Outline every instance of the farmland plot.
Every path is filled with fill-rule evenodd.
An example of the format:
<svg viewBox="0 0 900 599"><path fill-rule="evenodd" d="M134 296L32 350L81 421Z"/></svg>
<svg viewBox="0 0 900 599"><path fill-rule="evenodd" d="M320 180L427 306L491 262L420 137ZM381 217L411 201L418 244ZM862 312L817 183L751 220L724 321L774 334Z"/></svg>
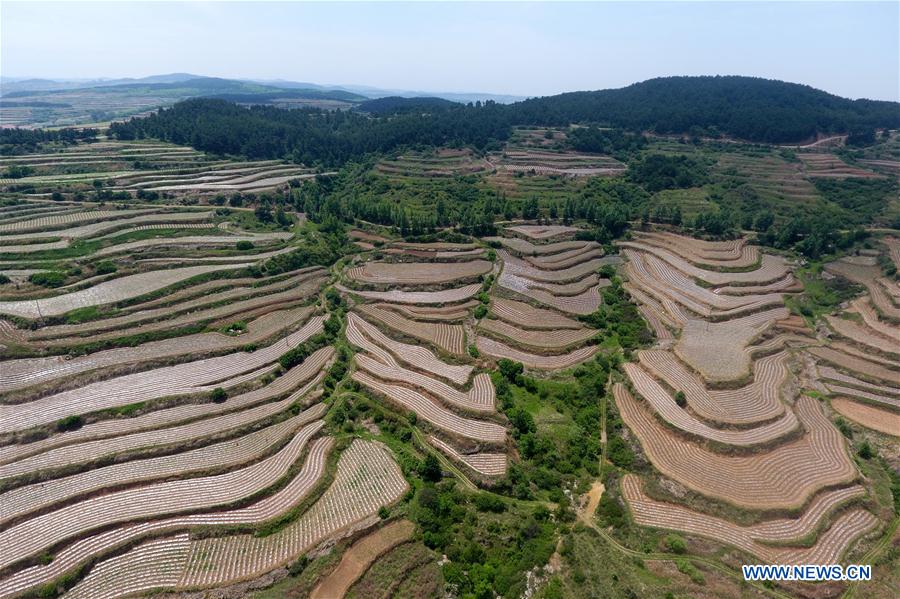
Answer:
<svg viewBox="0 0 900 599"><path fill-rule="evenodd" d="M75 465L106 461L118 456L143 454L149 451L175 447L236 432L279 414L300 399L310 400L307 394L324 378L324 369L334 350L329 347L318 351L300 365L290 370L271 384L233 397L222 403L185 404L126 419L109 419L86 425L79 429L31 443L4 446L0 452L0 481L39 472L51 472L58 469L68 469ZM303 413L308 417L320 417L324 409L324 404L317 404Z"/></svg>
<svg viewBox="0 0 900 599"><path fill-rule="evenodd" d="M347 340L352 344L369 352L383 363L390 366L398 366L395 356L401 361L415 368L448 380L458 385L465 385L473 371L473 366L449 364L439 359L430 351L420 346L397 342L383 333L376 327L354 313L348 313Z"/></svg>
<svg viewBox="0 0 900 599"><path fill-rule="evenodd" d="M622 481L623 494L637 522L645 526L679 531L712 539L735 547L768 563L839 563L845 552L858 537L874 529L879 522L871 513L858 508L844 513L808 547L803 547L803 538L813 532L826 514L842 503L864 494L864 489L857 485L820 494L799 519L774 520L751 526L740 526L723 519L706 515L675 504L669 504L651 499L642 492L639 478L628 473ZM771 543L788 544L788 546L773 546ZM789 546L792 540L797 546Z"/></svg>
<svg viewBox="0 0 900 599"><path fill-rule="evenodd" d="M490 477L502 476L506 473L508 460L506 454L502 453L481 452L462 454L458 450L448 443L434 436L430 436L429 441L452 459L467 466L479 474Z"/></svg>
<svg viewBox="0 0 900 599"><path fill-rule="evenodd" d="M316 503L299 519L283 530L264 538L243 535L192 541L191 549L178 586L184 588L216 586L255 576L284 564L297 557L323 539L349 526L363 522L375 514L379 507L393 503L408 489L408 484L387 449L376 443L359 440L355 440L341 456L334 481Z"/></svg>
<svg viewBox="0 0 900 599"><path fill-rule="evenodd" d="M900 413L840 397L831 400L830 405L837 412L843 416L868 428L890 435L900 437Z"/></svg>
<svg viewBox="0 0 900 599"><path fill-rule="evenodd" d="M365 537L356 543L346 551L336 569L310 593L310 599L328 599L336 597L343 597L356 580L360 578L371 564L380 556L396 546L409 540L415 530L415 525L407 520L400 520L389 524Z"/></svg>
<svg viewBox="0 0 900 599"><path fill-rule="evenodd" d="M444 432L453 436L487 443L500 444L505 440L506 430L498 424L462 417L442 407L429 398L418 392L404 386L386 383L359 370L352 375L354 381L397 404L402 408L416 413L418 417Z"/></svg>
<svg viewBox="0 0 900 599"><path fill-rule="evenodd" d="M242 352L119 377L90 384L84 387L51 395L21 405L0 405L0 434L52 423L64 417L102 410L168 396L207 392L216 387L228 388L243 381L242 375L258 376L255 371L269 366L285 351L322 330L323 316L313 318L298 331L271 345L251 353Z"/></svg>
<svg viewBox="0 0 900 599"><path fill-rule="evenodd" d="M379 285L422 285L453 282L458 280L469 279L488 273L491 269L491 263L482 259L458 263L396 263L366 262L363 266L351 268L347 274L350 279L364 283Z"/></svg>
<svg viewBox="0 0 900 599"><path fill-rule="evenodd" d="M75 227L54 230L29 232L3 236L1 241L8 242L50 238L77 239L94 237L115 230L117 235L129 230L135 230L141 227L157 224L165 224L167 229L172 224L189 224L193 226L203 226L203 222L211 219L213 213L208 211L184 212L155 212L149 211L133 217L110 220L105 220Z"/></svg>
<svg viewBox="0 0 900 599"><path fill-rule="evenodd" d="M479 325L479 329L513 342L516 344L546 352L560 351L572 346L583 344L597 335L595 330L586 328L574 329L544 330L531 330L519 328L499 320L483 319Z"/></svg>
<svg viewBox="0 0 900 599"><path fill-rule="evenodd" d="M788 352L781 352L764 357L755 363L753 381L743 386L723 389L707 389L706 384L707 379L691 370L670 351L662 350L643 350L637 353L641 366L672 389L682 391L692 410L706 420L737 425L761 422L781 416L785 410L780 391L788 375Z"/></svg>
<svg viewBox="0 0 900 599"><path fill-rule="evenodd" d="M0 392L7 391L41 383L61 377L108 367L188 354L199 355L236 349L251 343L262 342L281 331L303 322L312 312L312 307L271 312L247 324L247 332L238 336L217 332L189 335L147 343L137 346L107 350L68 360L58 357L11 360L4 363L4 370L0 378Z"/></svg>
<svg viewBox="0 0 900 599"><path fill-rule="evenodd" d="M356 307L361 313L384 324L388 327L404 335L430 343L439 348L452 354L462 355L465 345L465 334L462 326L443 323L424 323L408 319L393 311L381 309L371 305L366 304Z"/></svg>
<svg viewBox="0 0 900 599"><path fill-rule="evenodd" d="M326 437L311 441L307 457L300 472L279 491L245 507L224 511L215 511L179 516L129 525L94 535L70 545L57 554L50 564L28 568L0 583L0 594L28 588L47 582L84 562L122 546L126 547L143 537L171 533L185 528L198 527L247 525L257 525L283 514L309 494L324 473L326 457L332 446L332 439ZM100 584L106 594L113 594L118 586L128 586L120 580L106 578L104 563L116 563L127 577L133 572L136 579L156 581L154 569L140 570L145 558L141 549L155 542L150 542L118 558L112 558L94 569L80 586L91 593L100 592L92 588ZM165 562L174 567L177 563L179 574L183 573L184 560L180 559ZM183 535L174 535L162 539L170 544L180 539Z"/></svg>
<svg viewBox="0 0 900 599"><path fill-rule="evenodd" d="M345 293L351 293L367 299L405 304L439 304L463 302L476 295L481 288L481 284L471 284L460 288L437 291L404 291L400 290L376 291L350 289L340 285L334 285L337 289Z"/></svg>
<svg viewBox="0 0 900 599"><path fill-rule="evenodd" d="M536 240L544 240L556 237L571 237L581 229L575 227L559 225L517 225L508 227L505 230Z"/></svg>
<svg viewBox="0 0 900 599"><path fill-rule="evenodd" d="M749 509L796 509L821 489L853 482L858 476L855 467L847 455L841 435L826 418L814 399L803 395L796 402L797 416L807 433L804 437L759 455L734 457L721 455L683 441L656 421L626 392L621 392L616 399L624 421L638 437L647 456L659 471L695 491ZM787 478L783 476L788 470L793 474Z"/></svg>
<svg viewBox="0 0 900 599"><path fill-rule="evenodd" d="M139 482L170 477L188 475L192 472L203 472L251 462L264 456L286 440L314 417L322 414L324 410L316 409L241 437L176 454L116 464L53 480L10 490L4 494L4 501L0 509L0 524L29 512L36 511L69 498L108 488L114 488Z"/></svg>
<svg viewBox="0 0 900 599"><path fill-rule="evenodd" d="M235 264L194 266L139 273L110 280L82 290L62 295L40 299L0 302L0 313L31 319L60 315L76 309L114 303L148 294L200 275L226 270L235 270L250 266L254 262L244 262Z"/></svg>
<svg viewBox="0 0 900 599"><path fill-rule="evenodd" d="M74 536L82 535L91 530L118 522L155 518L168 513L207 509L217 505L228 505L265 489L287 473L288 469L300 456L308 441L325 424L320 421L305 427L304 432L296 436L279 452L253 465L216 476L163 482L91 498L36 517L0 532L0 565L4 568L25 557L43 550Z"/></svg>
<svg viewBox="0 0 900 599"><path fill-rule="evenodd" d="M361 353L356 356L356 363L358 367L375 376L384 380L400 382L422 389L445 402L466 411L490 413L494 411L494 389L489 376L483 373L474 376L471 391L467 392L461 392L450 386L428 376L396 366L386 365L381 362Z"/></svg>
<svg viewBox="0 0 900 599"><path fill-rule="evenodd" d="M476 343L476 347L482 353L497 359L507 359L520 362L526 367L541 370L562 370L574 366L591 358L598 350L598 346L587 346L576 349L568 353L553 355L532 354L521 350L516 349L498 341L485 337L479 336Z"/></svg>
<svg viewBox="0 0 900 599"><path fill-rule="evenodd" d="M707 425L678 406L674 398L644 370L634 364L625 364L625 370L636 390L647 402L655 413L672 427L701 439L706 439L727 445L749 447L774 441L798 429L798 422L792 411L788 411L780 418L768 424L764 424L748 430L723 430ZM617 386L613 388L616 396L627 392L623 387Z"/></svg>

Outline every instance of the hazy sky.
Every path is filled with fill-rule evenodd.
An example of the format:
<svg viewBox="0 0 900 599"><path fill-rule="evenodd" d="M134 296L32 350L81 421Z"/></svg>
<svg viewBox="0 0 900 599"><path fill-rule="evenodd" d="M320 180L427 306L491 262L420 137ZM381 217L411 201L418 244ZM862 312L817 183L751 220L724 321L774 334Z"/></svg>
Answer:
<svg viewBox="0 0 900 599"><path fill-rule="evenodd" d="M900 100L900 2L796 3L454 3L245 3L229 2L87 3L3 2L0 7L0 75L54 78L133 77L179 72L225 77L298 80L325 84L357 84L414 90L487 92L542 96L564 91L618 87L656 76L687 74L734 74L760 76L804 83L844 96Z"/></svg>

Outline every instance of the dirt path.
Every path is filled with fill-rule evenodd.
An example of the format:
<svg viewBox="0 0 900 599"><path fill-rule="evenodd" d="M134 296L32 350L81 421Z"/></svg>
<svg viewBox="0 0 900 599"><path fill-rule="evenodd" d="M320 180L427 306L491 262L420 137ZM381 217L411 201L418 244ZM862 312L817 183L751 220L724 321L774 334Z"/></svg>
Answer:
<svg viewBox="0 0 900 599"><path fill-rule="evenodd" d="M387 551L410 538L415 528L414 524L407 520L401 520L396 522L389 524L359 540L346 551L337 567L310 593L310 599L332 599L343 597L356 580L363 575L373 562Z"/></svg>
<svg viewBox="0 0 900 599"><path fill-rule="evenodd" d="M582 510L580 511L579 516L585 523L591 523L593 516L596 511L605 488L604 484L598 480L593 483L587 494L587 501Z"/></svg>

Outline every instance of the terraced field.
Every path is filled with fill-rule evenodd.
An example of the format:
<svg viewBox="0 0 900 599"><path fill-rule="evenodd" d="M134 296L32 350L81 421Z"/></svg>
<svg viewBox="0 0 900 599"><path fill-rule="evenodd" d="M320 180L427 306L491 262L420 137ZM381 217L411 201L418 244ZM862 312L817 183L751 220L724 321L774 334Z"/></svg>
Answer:
<svg viewBox="0 0 900 599"><path fill-rule="evenodd" d="M446 177L459 175L478 174L493 170L493 166L490 162L475 156L470 150L440 149L429 153L417 152L408 152L395 157L380 161L375 168L377 172L390 178L415 180L421 178Z"/></svg>
<svg viewBox="0 0 900 599"><path fill-rule="evenodd" d="M157 142L128 141L108 141L60 147L53 151L0 158L0 169L13 165L31 168L31 175L17 179L0 179L0 187L14 182L18 185L34 185L37 191L61 186L72 191L90 189L94 180L102 180L110 191L134 193L138 190L150 192L209 194L238 191L253 192L269 190L286 185L291 181L311 178L322 174L302 166L273 160L267 161L241 162L212 157L190 148Z"/></svg>
<svg viewBox="0 0 900 599"><path fill-rule="evenodd" d="M858 502L867 492L842 436L817 400L799 393L798 378L807 353L822 361L805 383L867 396L867 401L893 397L895 387L877 382L879 376L897 377L891 368L816 339L813 331L784 308L785 295L803 290L786 261L766 254L743 239L711 243L663 232L643 232L621 245L627 261L628 288L658 333L657 347L637 352L637 361L622 366L628 382L612 385L617 409L655 473L625 475L619 487L635 521L642 525L709 539L769 563L839 563L859 540L882 526L876 511ZM846 399L833 398L832 409L863 421L889 417L892 412ZM734 508L751 519L751 525L731 520ZM862 380L840 371L849 367L858 369ZM699 500L686 501L683 489L689 489ZM867 271L866 280L874 285L877 278ZM772 510L792 515L772 518ZM849 275L860 275L853 265ZM860 323L836 319L859 327Z"/></svg>

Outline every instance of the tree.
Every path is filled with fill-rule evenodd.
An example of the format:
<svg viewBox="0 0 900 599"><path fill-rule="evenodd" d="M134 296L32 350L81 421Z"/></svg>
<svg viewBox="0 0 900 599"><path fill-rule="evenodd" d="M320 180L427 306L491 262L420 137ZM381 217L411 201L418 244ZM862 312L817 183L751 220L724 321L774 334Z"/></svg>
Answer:
<svg viewBox="0 0 900 599"><path fill-rule="evenodd" d="M273 222L273 217L271 209L268 203L260 203L253 212L258 220L263 223L269 223Z"/></svg>
<svg viewBox="0 0 900 599"><path fill-rule="evenodd" d="M439 460L432 453L428 453L420 469L420 473L423 479L430 482L436 482L442 479L442 469Z"/></svg>

